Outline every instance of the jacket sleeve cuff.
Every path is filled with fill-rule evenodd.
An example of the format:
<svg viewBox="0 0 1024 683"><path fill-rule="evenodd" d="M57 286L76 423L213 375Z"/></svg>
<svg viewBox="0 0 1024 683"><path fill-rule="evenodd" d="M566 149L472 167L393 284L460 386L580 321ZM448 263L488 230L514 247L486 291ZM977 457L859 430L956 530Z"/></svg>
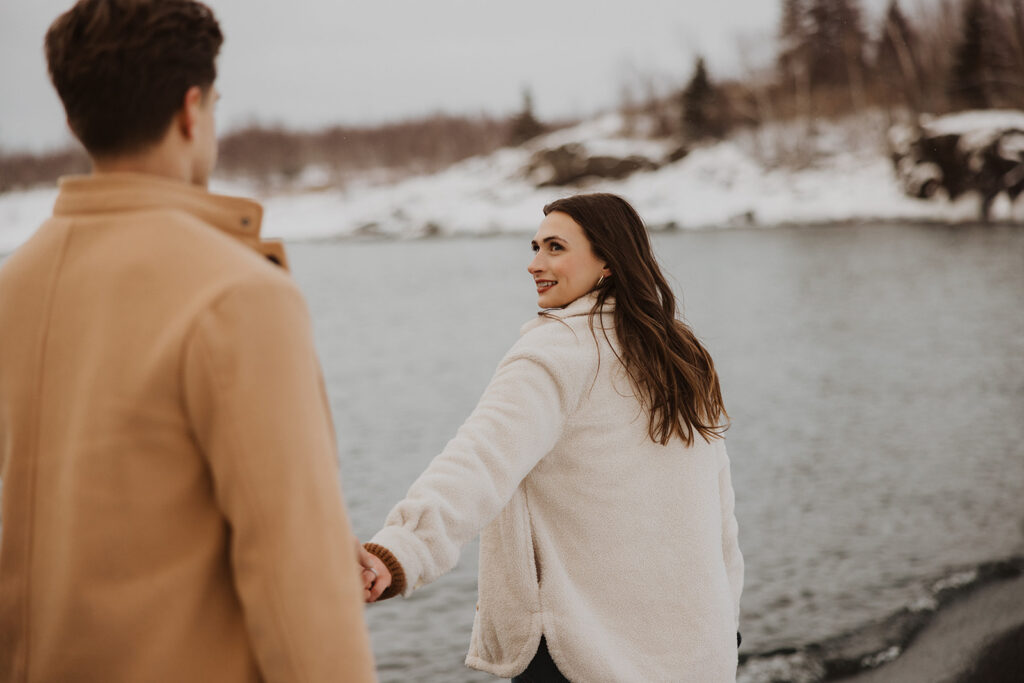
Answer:
<svg viewBox="0 0 1024 683"><path fill-rule="evenodd" d="M378 600L384 600L400 594L404 592L406 583L406 579L404 569L389 549L374 543L365 543L363 547L369 552L379 558L385 565L390 572L392 581L390 585L382 594Z"/></svg>

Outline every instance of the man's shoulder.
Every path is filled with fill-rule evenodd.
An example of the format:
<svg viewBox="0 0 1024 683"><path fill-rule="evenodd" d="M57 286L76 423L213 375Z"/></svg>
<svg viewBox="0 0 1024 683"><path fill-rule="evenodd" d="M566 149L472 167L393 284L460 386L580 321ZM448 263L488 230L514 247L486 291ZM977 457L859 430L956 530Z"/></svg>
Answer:
<svg viewBox="0 0 1024 683"><path fill-rule="evenodd" d="M291 281L284 269L267 259L258 249L259 239L230 234L186 210L171 207L151 210L126 220L125 232L122 236L126 244L125 257L136 262L147 262L153 269L168 270L184 279L183 286L215 282L222 283L260 280L288 285ZM137 229L140 235L127 236Z"/></svg>
<svg viewBox="0 0 1024 683"><path fill-rule="evenodd" d="M300 291L286 269L268 259L254 247L211 226L204 224L193 216L182 214L178 238L172 248L183 286L205 291L203 298L214 300L231 292L289 290L294 295Z"/></svg>
<svg viewBox="0 0 1024 683"><path fill-rule="evenodd" d="M165 207L151 211L148 220L152 225L165 233L165 238L179 242L183 248L216 252L219 256L228 258L254 256L258 257L257 262L263 258L251 245L247 244L244 236L230 234L197 216L183 208ZM252 238L254 243L259 240ZM140 219L146 221L147 217Z"/></svg>
<svg viewBox="0 0 1024 683"><path fill-rule="evenodd" d="M0 287L10 292L45 289L57 270L66 271L69 265L76 278L90 288L101 288L100 281L116 286L120 283L141 283L149 293L163 291L169 295L155 297L152 303L162 302L169 306L201 309L230 290L242 287L297 289L287 271L264 257L255 246L229 234L189 212L171 207L91 216L54 216L45 221L35 233L0 265Z"/></svg>
<svg viewBox="0 0 1024 683"><path fill-rule="evenodd" d="M16 280L26 276L31 272L36 261L43 259L49 254L56 254L66 236L67 223L51 217L45 221L21 244L5 257L0 264L0 283L10 280Z"/></svg>

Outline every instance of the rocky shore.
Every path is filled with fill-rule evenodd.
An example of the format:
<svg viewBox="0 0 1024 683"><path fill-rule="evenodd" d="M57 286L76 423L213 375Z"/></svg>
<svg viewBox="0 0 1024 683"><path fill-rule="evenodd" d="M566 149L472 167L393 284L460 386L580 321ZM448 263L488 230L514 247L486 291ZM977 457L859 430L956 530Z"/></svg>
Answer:
<svg viewBox="0 0 1024 683"><path fill-rule="evenodd" d="M825 681L852 683L1018 683L1024 680L1024 557L1015 557L956 572L934 582L929 599L923 603L905 607L885 618L855 631L802 647L743 656L738 680L742 683L817 683Z"/></svg>
<svg viewBox="0 0 1024 683"><path fill-rule="evenodd" d="M1017 683L1024 680L1024 575L1009 579L994 581L955 599L935 616L909 644L905 652L893 661L867 672L841 679L850 683L911 683L927 681L937 683Z"/></svg>

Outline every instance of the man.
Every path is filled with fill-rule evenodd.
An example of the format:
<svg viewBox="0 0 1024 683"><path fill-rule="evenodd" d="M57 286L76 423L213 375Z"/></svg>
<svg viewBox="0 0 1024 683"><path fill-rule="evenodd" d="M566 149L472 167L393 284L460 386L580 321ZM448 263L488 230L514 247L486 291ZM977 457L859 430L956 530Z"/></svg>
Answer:
<svg viewBox="0 0 1024 683"><path fill-rule="evenodd" d="M204 189L215 160L215 60L223 37L210 9L192 0L81 0L53 23L45 39L49 70L72 129L94 162L92 175L63 179L53 215L0 269L0 463L3 485L0 554L0 680L120 682L365 681L374 679L354 540L340 494L332 427L304 300L284 269L281 246L259 241L261 207L247 200L211 195Z"/></svg>

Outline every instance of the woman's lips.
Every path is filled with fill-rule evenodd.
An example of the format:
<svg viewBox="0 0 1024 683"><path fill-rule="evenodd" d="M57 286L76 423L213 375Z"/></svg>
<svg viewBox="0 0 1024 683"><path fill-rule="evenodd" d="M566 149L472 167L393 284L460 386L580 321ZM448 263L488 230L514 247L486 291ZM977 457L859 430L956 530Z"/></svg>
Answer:
<svg viewBox="0 0 1024 683"><path fill-rule="evenodd" d="M545 292L558 283L556 281L540 280L536 280L535 283L538 294Z"/></svg>

